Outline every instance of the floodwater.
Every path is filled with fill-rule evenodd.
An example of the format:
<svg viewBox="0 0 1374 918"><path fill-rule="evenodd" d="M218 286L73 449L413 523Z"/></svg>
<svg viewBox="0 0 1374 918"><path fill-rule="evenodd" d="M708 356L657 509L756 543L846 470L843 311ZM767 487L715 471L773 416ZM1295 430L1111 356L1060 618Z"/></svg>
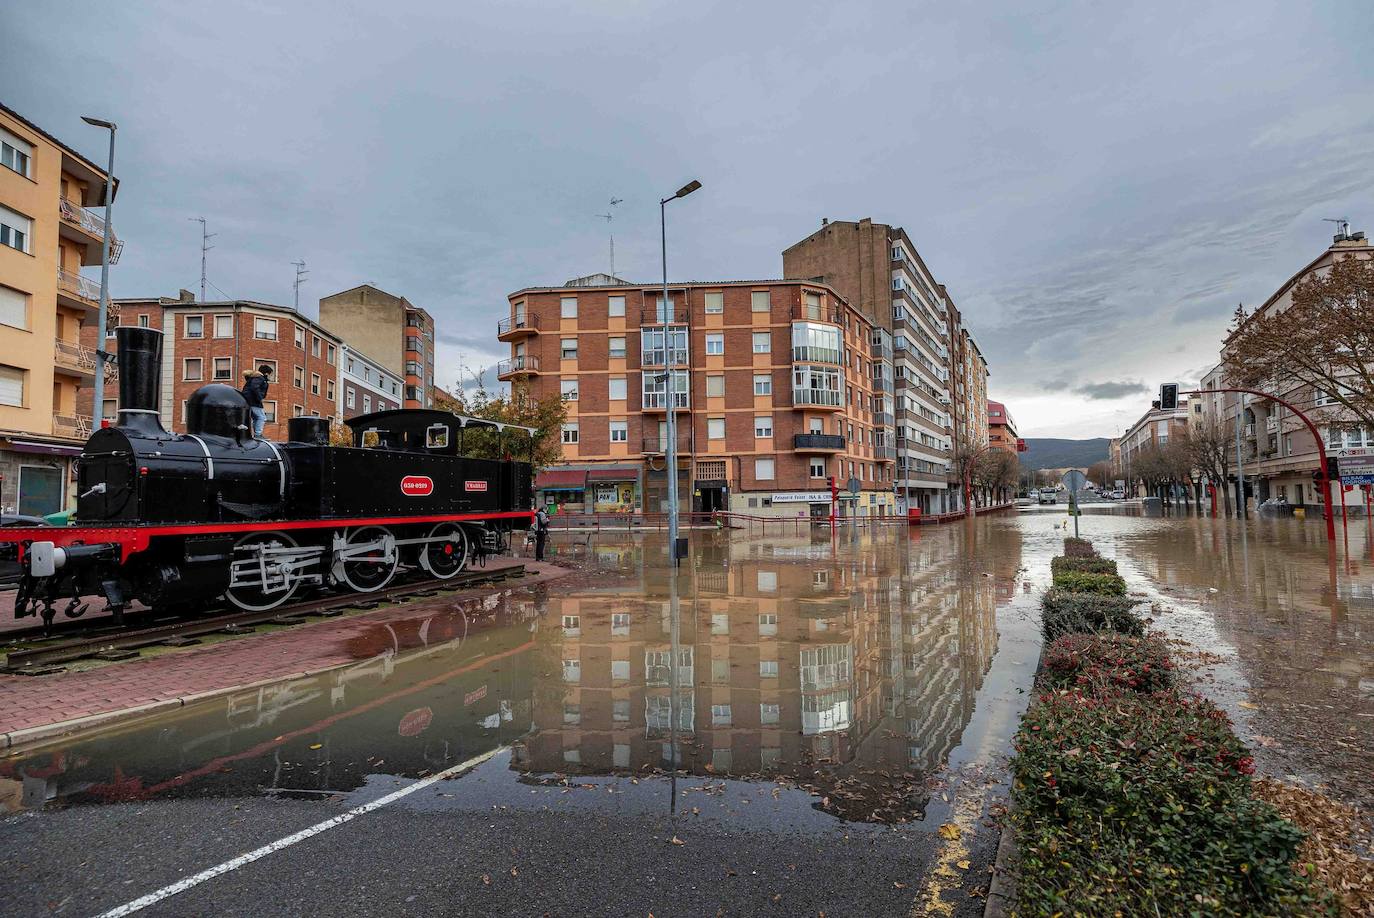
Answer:
<svg viewBox="0 0 1374 918"><path fill-rule="evenodd" d="M0 760L0 804L9 810L162 798L282 795L354 802L383 794L400 778L423 777L496 750L496 756L413 806L546 806L653 810L712 807L728 818L771 820L802 828L946 819L952 809L951 786L998 769L1024 706L1039 652L1036 601L1065 532L1063 512L1047 508L936 527L780 534L691 532L691 554L679 572L676 642L663 535L557 535L554 549L576 572L545 587L515 588L475 600L418 606L414 616L377 627L346 645L356 663L327 673L247 691ZM1352 799L1368 792L1348 769L1363 764L1367 782L1374 696L1374 603L1366 523L1351 527L1352 558L1329 568L1320 524L1289 520L1244 524L1195 518L1146 519L1115 509L1084 514L1080 525L1155 604L1158 625L1206 649L1227 706L1276 770L1339 783ZM1317 759L1298 737L1305 731L1343 754Z"/></svg>

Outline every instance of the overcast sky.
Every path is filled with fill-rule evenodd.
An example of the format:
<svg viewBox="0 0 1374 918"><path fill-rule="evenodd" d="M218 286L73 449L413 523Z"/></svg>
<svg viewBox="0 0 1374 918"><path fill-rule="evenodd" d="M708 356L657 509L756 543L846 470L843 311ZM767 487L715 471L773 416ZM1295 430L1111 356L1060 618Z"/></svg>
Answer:
<svg viewBox="0 0 1374 918"><path fill-rule="evenodd" d="M669 209L670 275L680 280L779 277L782 250L830 219L871 218L904 226L959 306L991 365L990 389L1030 436L1111 436L1137 417L1160 380L1196 380L1216 359L1219 338L1237 302L1258 303L1330 242L1332 216L1374 232L1374 18L1361 3L774 3L172 2L6 4L0 15L0 100L102 163L104 136L78 119L89 113L119 122L117 228L127 247L111 278L115 296L170 295L199 285L199 217L217 234L209 259L210 294L290 304L295 259L309 263L302 310L314 316L319 297L369 280L431 311L439 328L439 383L493 363L508 350L493 337L509 291L608 269L606 211L615 196L616 273L636 281L659 276L656 200L696 176L705 188Z"/></svg>

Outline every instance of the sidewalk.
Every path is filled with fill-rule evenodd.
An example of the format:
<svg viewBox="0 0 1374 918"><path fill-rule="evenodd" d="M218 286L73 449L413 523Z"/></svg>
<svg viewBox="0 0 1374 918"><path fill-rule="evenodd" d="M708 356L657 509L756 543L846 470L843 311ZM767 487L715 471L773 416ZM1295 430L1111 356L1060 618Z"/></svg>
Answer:
<svg viewBox="0 0 1374 918"><path fill-rule="evenodd" d="M524 558L500 558L489 563L488 570L524 563L529 574L521 580L466 589L337 619L324 619L280 630L104 666L96 669L43 676L0 676L0 750L62 734L124 716L180 706L205 697L314 673L358 660L354 640L363 645L378 626L448 611L461 599L535 586L572 573L565 568Z"/></svg>

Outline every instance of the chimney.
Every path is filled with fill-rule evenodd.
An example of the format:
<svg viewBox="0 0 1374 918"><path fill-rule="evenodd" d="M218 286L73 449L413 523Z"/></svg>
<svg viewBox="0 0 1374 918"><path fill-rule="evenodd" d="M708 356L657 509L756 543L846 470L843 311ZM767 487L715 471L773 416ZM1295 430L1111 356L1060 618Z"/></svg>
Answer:
<svg viewBox="0 0 1374 918"><path fill-rule="evenodd" d="M167 434L160 421L159 412L163 334L159 330L135 326L120 326L116 328L119 375L119 427L135 429L150 436Z"/></svg>
<svg viewBox="0 0 1374 918"><path fill-rule="evenodd" d="M184 288L179 290L178 301L181 303L194 303L196 300L196 295L192 292Z"/></svg>
<svg viewBox="0 0 1374 918"><path fill-rule="evenodd" d="M828 225L829 222L827 217L823 217L821 221L821 224L823 227Z"/></svg>

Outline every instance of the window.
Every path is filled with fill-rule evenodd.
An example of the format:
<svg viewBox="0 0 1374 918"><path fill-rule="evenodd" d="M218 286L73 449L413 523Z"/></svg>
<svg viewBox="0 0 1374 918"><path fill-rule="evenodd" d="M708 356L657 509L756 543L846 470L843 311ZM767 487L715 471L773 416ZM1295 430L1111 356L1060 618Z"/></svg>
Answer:
<svg viewBox="0 0 1374 918"><path fill-rule="evenodd" d="M372 398L370 394L364 394L363 399L363 409L365 413L370 413L372 410Z"/></svg>
<svg viewBox="0 0 1374 918"><path fill-rule="evenodd" d="M103 407L102 414L102 418L115 418L118 412L116 399L104 399L102 403Z"/></svg>
<svg viewBox="0 0 1374 918"><path fill-rule="evenodd" d="M681 365L687 363L688 351L688 339L686 326L670 326L665 328L645 329L641 334L642 365L647 366Z"/></svg>
<svg viewBox="0 0 1374 918"><path fill-rule="evenodd" d="M29 295L16 289L0 285L0 324L22 329L28 329L28 313Z"/></svg>
<svg viewBox="0 0 1374 918"><path fill-rule="evenodd" d="M628 438L628 426L627 421L609 421L609 428L610 442L627 442Z"/></svg>
<svg viewBox="0 0 1374 918"><path fill-rule="evenodd" d="M706 393L708 397L724 397L725 393L725 378L723 374L709 374L706 378Z"/></svg>
<svg viewBox="0 0 1374 918"><path fill-rule="evenodd" d="M321 378L319 374L311 373L311 386L310 390L312 394L319 395L320 391Z"/></svg>
<svg viewBox="0 0 1374 918"><path fill-rule="evenodd" d="M305 350L305 332L304 328L298 325L294 325L294 346L302 350Z"/></svg>
<svg viewBox="0 0 1374 918"><path fill-rule="evenodd" d="M764 725L777 725L780 721L780 705L776 703L760 703L760 723ZM769 750L762 750L766 752Z"/></svg>
<svg viewBox="0 0 1374 918"><path fill-rule="evenodd" d="M577 422L571 422L562 424L561 433L561 442L564 444L577 444L579 441L579 426Z"/></svg>
<svg viewBox="0 0 1374 918"><path fill-rule="evenodd" d="M331 401L335 400L336 396L336 385L335 380L329 378L326 382L326 398Z"/></svg>
<svg viewBox="0 0 1374 918"><path fill-rule="evenodd" d="M668 401L668 380L659 378L656 374L645 373L641 376L643 387L642 406L647 409L666 408ZM673 392L672 403L675 408L686 408L689 404L689 397L686 374L678 372L671 374Z"/></svg>
<svg viewBox="0 0 1374 918"><path fill-rule="evenodd" d="M611 663L611 678L615 681L628 681L630 678L630 662L627 658L626 660L613 660Z"/></svg>
<svg viewBox="0 0 1374 918"><path fill-rule="evenodd" d="M254 317L254 338L264 340L277 340L278 336L277 331L277 319Z"/></svg>
<svg viewBox="0 0 1374 918"><path fill-rule="evenodd" d="M771 438L773 435L773 419L771 415L755 416L754 426L755 438Z"/></svg>
<svg viewBox="0 0 1374 918"><path fill-rule="evenodd" d="M631 622L631 617L629 613L613 613L611 617L612 635L628 636Z"/></svg>
<svg viewBox="0 0 1374 918"><path fill-rule="evenodd" d="M608 298L608 315L612 317L625 317L625 312L626 299L624 296L614 295Z"/></svg>
<svg viewBox="0 0 1374 918"><path fill-rule="evenodd" d="M725 439L725 418L720 417L708 418L707 423L707 431L708 439L721 440Z"/></svg>
<svg viewBox="0 0 1374 918"><path fill-rule="evenodd" d="M795 322L792 326L792 353L794 361L810 361L837 364L842 362L842 351L840 330L833 326L807 322Z"/></svg>
<svg viewBox="0 0 1374 918"><path fill-rule="evenodd" d="M227 380L232 378L232 362L231 358L223 357L215 357L213 365L213 378L216 380Z"/></svg>
<svg viewBox="0 0 1374 918"><path fill-rule="evenodd" d="M32 145L7 131L0 129L0 164L25 177L31 178L31 171Z"/></svg>
<svg viewBox="0 0 1374 918"><path fill-rule="evenodd" d="M560 381L560 392L561 398L565 401L578 401L578 380L574 377L573 379Z"/></svg>
<svg viewBox="0 0 1374 918"><path fill-rule="evenodd" d="M622 700L613 700L613 708L612 712L613 722L628 722L630 719L630 702L627 698Z"/></svg>
<svg viewBox="0 0 1374 918"><path fill-rule="evenodd" d="M777 631L778 619L776 613L763 613L758 616L759 628L759 632L760 636L769 636L776 635Z"/></svg>
<svg viewBox="0 0 1374 918"><path fill-rule="evenodd" d="M562 618L562 631L565 636L576 636L580 635L580 616L576 615L564 615Z"/></svg>
<svg viewBox="0 0 1374 918"><path fill-rule="evenodd" d="M625 337L611 337L609 340L609 347L608 356L612 359L624 359L626 355L626 341Z"/></svg>
<svg viewBox="0 0 1374 918"><path fill-rule="evenodd" d="M759 676L765 678L776 678L779 674L779 665L777 661L761 660L759 663Z"/></svg>
<svg viewBox="0 0 1374 918"><path fill-rule="evenodd" d="M755 458L755 479L760 481L771 480L775 478L775 460L771 458Z"/></svg>
<svg viewBox="0 0 1374 918"><path fill-rule="evenodd" d="M560 303L561 317L565 319L576 319L578 314L576 297L562 297Z"/></svg>
<svg viewBox="0 0 1374 918"><path fill-rule="evenodd" d="M770 396L772 393L772 378L771 374L755 374L753 378L753 388L755 396Z"/></svg>
<svg viewBox="0 0 1374 918"><path fill-rule="evenodd" d="M627 399L627 381L625 377L611 377L608 382L608 398L611 400L623 400Z"/></svg>
<svg viewBox="0 0 1374 918"><path fill-rule="evenodd" d="M724 334L714 333L705 335L705 351L707 355L723 355L724 351Z"/></svg>
<svg viewBox="0 0 1374 918"><path fill-rule="evenodd" d="M752 332L752 352L756 354L771 353L771 332Z"/></svg>
<svg viewBox="0 0 1374 918"><path fill-rule="evenodd" d="M723 292L719 291L705 292L705 306L704 310L706 314L723 314Z"/></svg>
<svg viewBox="0 0 1374 918"><path fill-rule="evenodd" d="M277 402L265 400L263 403L263 407L265 418L267 422L275 423L277 419Z"/></svg>
<svg viewBox="0 0 1374 918"><path fill-rule="evenodd" d="M818 459L812 458L809 464L810 468L809 472L811 478L822 478L826 477L825 462L823 459Z"/></svg>
<svg viewBox="0 0 1374 918"><path fill-rule="evenodd" d="M715 613L711 614L710 634L725 635L729 634L729 617L728 613Z"/></svg>
<svg viewBox="0 0 1374 918"><path fill-rule="evenodd" d="M712 725L732 725L732 712L731 705L727 704L712 705Z"/></svg>
<svg viewBox="0 0 1374 918"><path fill-rule="evenodd" d="M189 339L199 339L204 337L204 317L197 315L189 315L184 317L184 336Z"/></svg>
<svg viewBox="0 0 1374 918"><path fill-rule="evenodd" d="M318 357L321 355L321 339L317 336L312 335L311 346L311 352L313 356Z"/></svg>
<svg viewBox="0 0 1374 918"><path fill-rule="evenodd" d="M769 291L751 291L751 311L755 313L766 313L771 311L771 295Z"/></svg>
<svg viewBox="0 0 1374 918"><path fill-rule="evenodd" d="M578 357L578 345L577 338L565 338L561 340L561 347L560 351L561 359L568 360L576 360Z"/></svg>
<svg viewBox="0 0 1374 918"><path fill-rule="evenodd" d="M300 389L304 389L304 368L300 366L295 366L293 370L293 387Z"/></svg>
<svg viewBox="0 0 1374 918"><path fill-rule="evenodd" d="M214 338L228 338L233 337L233 315L218 315L214 317Z"/></svg>
<svg viewBox="0 0 1374 918"><path fill-rule="evenodd" d="M31 219L0 205L0 244L25 253L31 253L31 243L32 223Z"/></svg>
<svg viewBox="0 0 1374 918"><path fill-rule="evenodd" d="M820 294L812 292L805 292L804 296L805 302L805 312L808 319L818 320L822 318L822 300Z"/></svg>
<svg viewBox="0 0 1374 918"><path fill-rule="evenodd" d="M23 407L25 403L25 393L26 371L20 368L0 364L0 404L19 407Z"/></svg>
<svg viewBox="0 0 1374 918"><path fill-rule="evenodd" d="M580 660L576 659L564 659L562 663L563 681L576 683L580 681Z"/></svg>
<svg viewBox="0 0 1374 918"><path fill-rule="evenodd" d="M335 365L336 361L336 347L332 344L326 344L326 361L330 366Z"/></svg>
<svg viewBox="0 0 1374 918"><path fill-rule="evenodd" d="M713 659L711 662L711 682L716 683L729 683L729 659ZM728 647L726 651L728 654Z"/></svg>
<svg viewBox="0 0 1374 918"><path fill-rule="evenodd" d="M203 379L203 358L186 358L183 362L183 380L188 381L199 381Z"/></svg>
<svg viewBox="0 0 1374 918"><path fill-rule="evenodd" d="M777 592L777 571L760 570L757 574L757 589L762 592L767 592L772 593Z"/></svg>
<svg viewBox="0 0 1374 918"><path fill-rule="evenodd" d="M293 417L301 417L305 414L303 406L299 405L293 405Z"/></svg>

